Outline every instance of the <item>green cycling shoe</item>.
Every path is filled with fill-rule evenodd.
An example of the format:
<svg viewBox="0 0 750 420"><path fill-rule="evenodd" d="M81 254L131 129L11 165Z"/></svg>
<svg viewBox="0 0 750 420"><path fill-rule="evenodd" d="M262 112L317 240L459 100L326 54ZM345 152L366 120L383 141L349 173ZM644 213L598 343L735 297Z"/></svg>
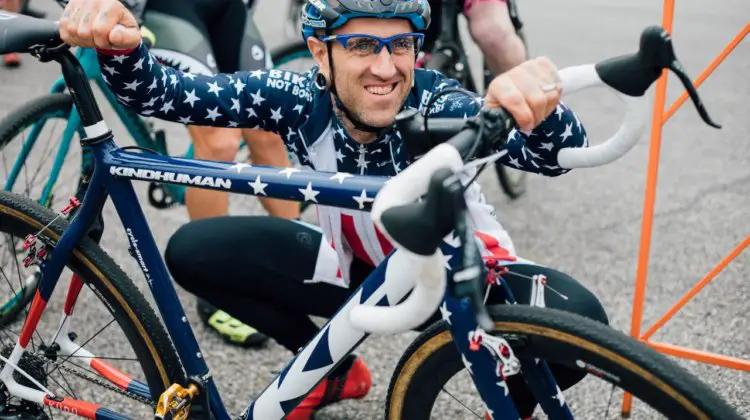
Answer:
<svg viewBox="0 0 750 420"><path fill-rule="evenodd" d="M261 347L268 341L268 337L252 327L247 325L236 319L227 313L221 310L202 299L197 299L197 309L200 317L204 324L218 333L227 343L244 348Z"/></svg>

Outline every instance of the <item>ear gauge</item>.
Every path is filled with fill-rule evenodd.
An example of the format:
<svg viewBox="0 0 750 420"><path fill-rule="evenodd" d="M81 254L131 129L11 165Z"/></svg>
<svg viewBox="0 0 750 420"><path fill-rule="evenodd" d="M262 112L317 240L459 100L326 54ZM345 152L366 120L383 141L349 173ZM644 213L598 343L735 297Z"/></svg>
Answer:
<svg viewBox="0 0 750 420"><path fill-rule="evenodd" d="M327 80L324 74L319 71L316 76L315 81L316 87L320 90L325 90L327 87Z"/></svg>

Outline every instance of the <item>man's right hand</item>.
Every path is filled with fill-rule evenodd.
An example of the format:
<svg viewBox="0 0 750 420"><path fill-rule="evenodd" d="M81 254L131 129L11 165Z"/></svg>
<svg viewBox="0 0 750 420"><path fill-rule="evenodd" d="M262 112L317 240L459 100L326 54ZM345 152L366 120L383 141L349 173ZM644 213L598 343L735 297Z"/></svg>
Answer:
<svg viewBox="0 0 750 420"><path fill-rule="evenodd" d="M131 49L137 47L141 40L141 34L135 18L129 10L118 0L70 0L64 11L59 24L61 37L63 41L73 46L111 50L120 49Z"/></svg>

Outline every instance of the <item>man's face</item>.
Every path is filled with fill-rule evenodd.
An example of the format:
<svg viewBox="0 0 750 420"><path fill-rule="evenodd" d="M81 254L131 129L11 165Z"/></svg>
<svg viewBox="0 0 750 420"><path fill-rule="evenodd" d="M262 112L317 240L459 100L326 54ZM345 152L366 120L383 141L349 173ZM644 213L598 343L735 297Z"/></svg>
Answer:
<svg viewBox="0 0 750 420"><path fill-rule="evenodd" d="M363 54L343 46L337 40L330 43L333 62L336 91L343 105L362 122L375 127L384 127L391 124L405 101L411 87L415 60L415 54L391 54L385 46L376 54ZM413 32L408 20L399 19L358 18L352 20L334 32L334 35L357 34L366 34L386 38L396 35ZM325 61L319 62L329 73L327 56Z"/></svg>

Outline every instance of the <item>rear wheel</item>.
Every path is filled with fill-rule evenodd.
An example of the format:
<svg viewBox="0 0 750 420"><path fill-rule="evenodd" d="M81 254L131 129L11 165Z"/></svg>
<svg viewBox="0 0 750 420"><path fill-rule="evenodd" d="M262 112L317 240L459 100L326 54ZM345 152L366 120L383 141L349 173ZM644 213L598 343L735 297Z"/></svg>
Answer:
<svg viewBox="0 0 750 420"><path fill-rule="evenodd" d="M21 368L57 395L98 404L133 418L153 417L153 408L160 395L173 383L185 384L184 374L179 360L163 327L141 293L116 263L89 238L85 238L74 251L68 263L20 362ZM25 266L24 260L28 252L17 246L30 234L39 233L35 246L51 252L68 224L63 218L52 222L57 214L25 198L12 193L0 192L0 296L4 299L19 293L27 279L36 275L38 263ZM7 356L17 341L30 305L24 303L19 320L0 325L0 352ZM14 409L37 416L40 407L9 397L6 387L0 386L0 417L4 417ZM67 288L76 282L74 275L85 284L81 291L71 317L63 316ZM107 366L112 367L128 376L120 377L106 372ZM75 352L66 351L65 342L74 342ZM63 318L67 329L62 334L58 329ZM85 351L92 352L97 361L84 357ZM20 374L16 373L17 381L22 382ZM56 417L54 412L48 412L51 418Z"/></svg>
<svg viewBox="0 0 750 420"><path fill-rule="evenodd" d="M492 335L501 336L508 342L519 359L539 359L577 371L591 373L583 381L564 392L564 399L576 418L620 418L617 406L622 397L622 391L628 391L646 404L635 404L634 417L648 419L661 418L657 413L674 419L740 419L737 413L707 386L670 360L643 344L603 324L563 311L518 305L500 305L490 309L496 328ZM461 357L444 322L439 322L423 332L404 353L394 372L388 392L385 419L390 420L407 420L485 418L484 405L479 397L460 390L474 389L470 374L466 370Z"/></svg>

